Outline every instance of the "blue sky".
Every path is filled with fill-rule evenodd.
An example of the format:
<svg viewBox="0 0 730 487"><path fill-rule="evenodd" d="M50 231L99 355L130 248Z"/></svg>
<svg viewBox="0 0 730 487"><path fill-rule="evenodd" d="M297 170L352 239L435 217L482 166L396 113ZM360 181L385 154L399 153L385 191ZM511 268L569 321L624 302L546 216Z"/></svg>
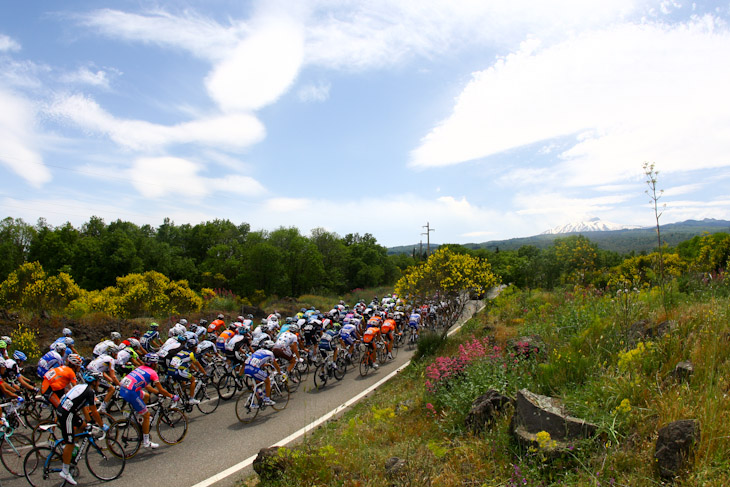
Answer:
<svg viewBox="0 0 730 487"><path fill-rule="evenodd" d="M628 225L653 225L641 163L652 160L660 172L664 224L691 218L730 218L730 3L639 0L587 1L360 0L111 2L95 1L1 2L0 17L0 215L79 226L93 215L159 226L166 216L178 224L225 218L266 230L295 225L305 234L317 226L339 233L371 233L385 246L417 243L429 221L434 242L464 243L533 235L558 225L593 218Z"/></svg>

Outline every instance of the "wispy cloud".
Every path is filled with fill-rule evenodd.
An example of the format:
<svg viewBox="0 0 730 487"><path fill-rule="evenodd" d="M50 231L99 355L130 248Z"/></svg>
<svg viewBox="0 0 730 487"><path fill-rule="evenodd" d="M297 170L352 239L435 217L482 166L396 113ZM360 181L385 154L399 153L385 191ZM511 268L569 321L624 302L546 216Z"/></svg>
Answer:
<svg viewBox="0 0 730 487"><path fill-rule="evenodd" d="M35 132L35 122L36 110L34 105L29 101L15 93L3 90L0 86L0 141L0 162L27 181L33 186L38 188L51 180L51 173L45 166L40 152L37 146L37 136Z"/></svg>
<svg viewBox="0 0 730 487"><path fill-rule="evenodd" d="M94 71L88 67L84 66L73 72L68 72L60 76L59 80L64 83L86 85L108 89L110 82L109 76L107 71L98 69Z"/></svg>
<svg viewBox="0 0 730 487"><path fill-rule="evenodd" d="M456 101L452 114L430 131L412 153L410 164L417 167L444 166L481 158L513 148L568 135L576 136L574 145L560 154L560 165L554 169L555 176L569 185L611 184L639 174L641 162L647 160L661 161L663 171L680 170L690 164L694 169L730 165L727 155L730 150L730 123L723 108L729 105L730 65L725 60L730 49L730 33L712 17L706 16L681 25L643 24L624 24L578 36L551 46L543 46L536 39L523 44L520 50L500 60L488 69L476 73Z"/></svg>
<svg viewBox="0 0 730 487"><path fill-rule="evenodd" d="M4 34L0 34L0 52L16 51L20 50L21 47L19 43L10 37Z"/></svg>
<svg viewBox="0 0 730 487"><path fill-rule="evenodd" d="M320 83L318 84L309 84L301 87L298 91L298 97L301 102L322 102L328 99L331 87L331 83Z"/></svg>
<svg viewBox="0 0 730 487"><path fill-rule="evenodd" d="M47 113L64 120L68 120L89 133L107 135L120 146L134 150L157 150L173 144L195 144L217 148L222 146L232 150L240 150L262 140L265 134L263 126L255 116L244 113L214 116L168 126L137 120L118 119L102 108L90 97L78 94L61 96L47 108Z"/></svg>

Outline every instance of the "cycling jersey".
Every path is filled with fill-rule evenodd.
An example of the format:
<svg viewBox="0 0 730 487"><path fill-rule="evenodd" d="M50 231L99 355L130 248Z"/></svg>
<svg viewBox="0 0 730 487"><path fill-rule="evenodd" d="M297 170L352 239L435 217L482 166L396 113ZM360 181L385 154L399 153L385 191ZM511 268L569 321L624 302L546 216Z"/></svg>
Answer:
<svg viewBox="0 0 730 487"><path fill-rule="evenodd" d="M57 409L58 417L57 421L60 426L63 438L66 443L72 443L74 439L74 428L83 425L83 420L79 414L83 408L94 404L95 397L92 389L86 384L81 384L75 386L66 394L61 398L60 403Z"/></svg>
<svg viewBox="0 0 730 487"><path fill-rule="evenodd" d="M334 350L338 339L338 334L334 330L330 329L324 332L320 338L319 345L319 350L330 351Z"/></svg>
<svg viewBox="0 0 730 487"><path fill-rule="evenodd" d="M280 336L277 340L274 347L275 348L285 349L291 352L291 345L299 342L296 335L292 333L287 331Z"/></svg>
<svg viewBox="0 0 730 487"><path fill-rule="evenodd" d="M216 319L209 324L207 332L211 333L215 333L216 334L225 327L225 325L224 321L220 319Z"/></svg>
<svg viewBox="0 0 730 487"><path fill-rule="evenodd" d="M156 371L147 366L141 366L133 370L123 378L120 384L120 390L128 390L138 392L142 391L147 386L159 381L159 377Z"/></svg>
<svg viewBox="0 0 730 487"><path fill-rule="evenodd" d="M257 380L264 380L268 377L268 373L265 369L265 365L274 363L275 357L271 350L259 349L246 360L244 370L246 375L253 377Z"/></svg>
<svg viewBox="0 0 730 487"><path fill-rule="evenodd" d="M108 355L103 355L93 360L86 366L87 370L100 373L105 373L110 370L114 370L116 364L116 360L112 357Z"/></svg>
<svg viewBox="0 0 730 487"><path fill-rule="evenodd" d="M390 332L395 330L396 326L396 324L395 320L391 319L386 319L381 328L382 333L386 334Z"/></svg>
<svg viewBox="0 0 730 487"><path fill-rule="evenodd" d="M197 361L193 352L189 351L180 351L171 359L169 365L170 369L168 372L171 377L179 379L188 379L191 377L190 368Z"/></svg>
<svg viewBox="0 0 730 487"><path fill-rule="evenodd" d="M93 352L92 352L94 356L99 356L105 354L107 350L110 346L116 346L116 344L111 340L104 340L96 345L93 350Z"/></svg>
<svg viewBox="0 0 730 487"><path fill-rule="evenodd" d="M155 340L159 340L160 334L159 336L159 331L155 330L149 330L143 334L139 341L142 348L148 352L152 352L152 342Z"/></svg>
<svg viewBox="0 0 730 487"><path fill-rule="evenodd" d="M225 350L225 346L227 341L233 337L236 333L231 330L225 330L221 332L216 341L216 348L221 351Z"/></svg>
<svg viewBox="0 0 730 487"><path fill-rule="evenodd" d="M37 373L40 378L44 377L47 372L52 369L64 365L64 359L58 352L51 350L42 356L38 363L37 369Z"/></svg>
<svg viewBox="0 0 730 487"><path fill-rule="evenodd" d="M42 390L44 392L50 388L53 391L61 391L68 385L77 383L75 371L67 366L60 366L48 371L43 377Z"/></svg>
<svg viewBox="0 0 730 487"><path fill-rule="evenodd" d="M367 329L363 335L363 343L369 343L374 342L381 334L380 327L372 326L367 328Z"/></svg>

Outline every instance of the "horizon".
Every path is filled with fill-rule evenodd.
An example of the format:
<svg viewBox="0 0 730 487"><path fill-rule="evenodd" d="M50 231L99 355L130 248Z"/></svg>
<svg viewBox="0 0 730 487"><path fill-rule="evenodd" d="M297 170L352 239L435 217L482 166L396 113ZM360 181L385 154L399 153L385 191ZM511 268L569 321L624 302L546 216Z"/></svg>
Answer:
<svg viewBox="0 0 730 487"><path fill-rule="evenodd" d="M651 226L654 219L641 164L655 162L666 222L730 217L730 125L726 112L730 102L730 5L714 1L685 3L660 0L575 1L502 3L425 0L421 2L287 0L158 2L152 7L102 0L73 0L61 3L48 1L4 3L0 25L0 212L33 224L41 217L54 227L68 222L78 227L92 216L159 227L167 216L177 225L224 219L262 231L295 226L305 235L317 227L342 235L371 233L386 248L419 239L427 222L435 230L430 238L457 244L525 237L560 225L593 217L626 225Z"/></svg>

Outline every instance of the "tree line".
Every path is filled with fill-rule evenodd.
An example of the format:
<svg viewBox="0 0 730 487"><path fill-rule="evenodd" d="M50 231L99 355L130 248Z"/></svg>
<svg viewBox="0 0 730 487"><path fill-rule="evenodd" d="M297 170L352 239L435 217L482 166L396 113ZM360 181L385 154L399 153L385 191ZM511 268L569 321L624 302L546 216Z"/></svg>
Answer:
<svg viewBox="0 0 730 487"><path fill-rule="evenodd" d="M388 256L386 247L379 245L371 234L348 234L344 237L320 228L315 229L307 237L294 227L252 231L248 223L235 224L228 220L214 220L194 225L186 224L178 225L167 219L157 228L119 220L107 224L101 218L92 217L78 229L69 223L53 227L42 218L34 225L8 217L0 222L0 283L19 267L26 262L38 262L49 276L66 272L83 290L98 290L115 285L117 277L155 271L173 280L186 280L192 289L225 289L243 297L264 295L297 296L307 293L344 293L353 289L393 284L400 275L402 269L413 263L410 256Z"/></svg>

